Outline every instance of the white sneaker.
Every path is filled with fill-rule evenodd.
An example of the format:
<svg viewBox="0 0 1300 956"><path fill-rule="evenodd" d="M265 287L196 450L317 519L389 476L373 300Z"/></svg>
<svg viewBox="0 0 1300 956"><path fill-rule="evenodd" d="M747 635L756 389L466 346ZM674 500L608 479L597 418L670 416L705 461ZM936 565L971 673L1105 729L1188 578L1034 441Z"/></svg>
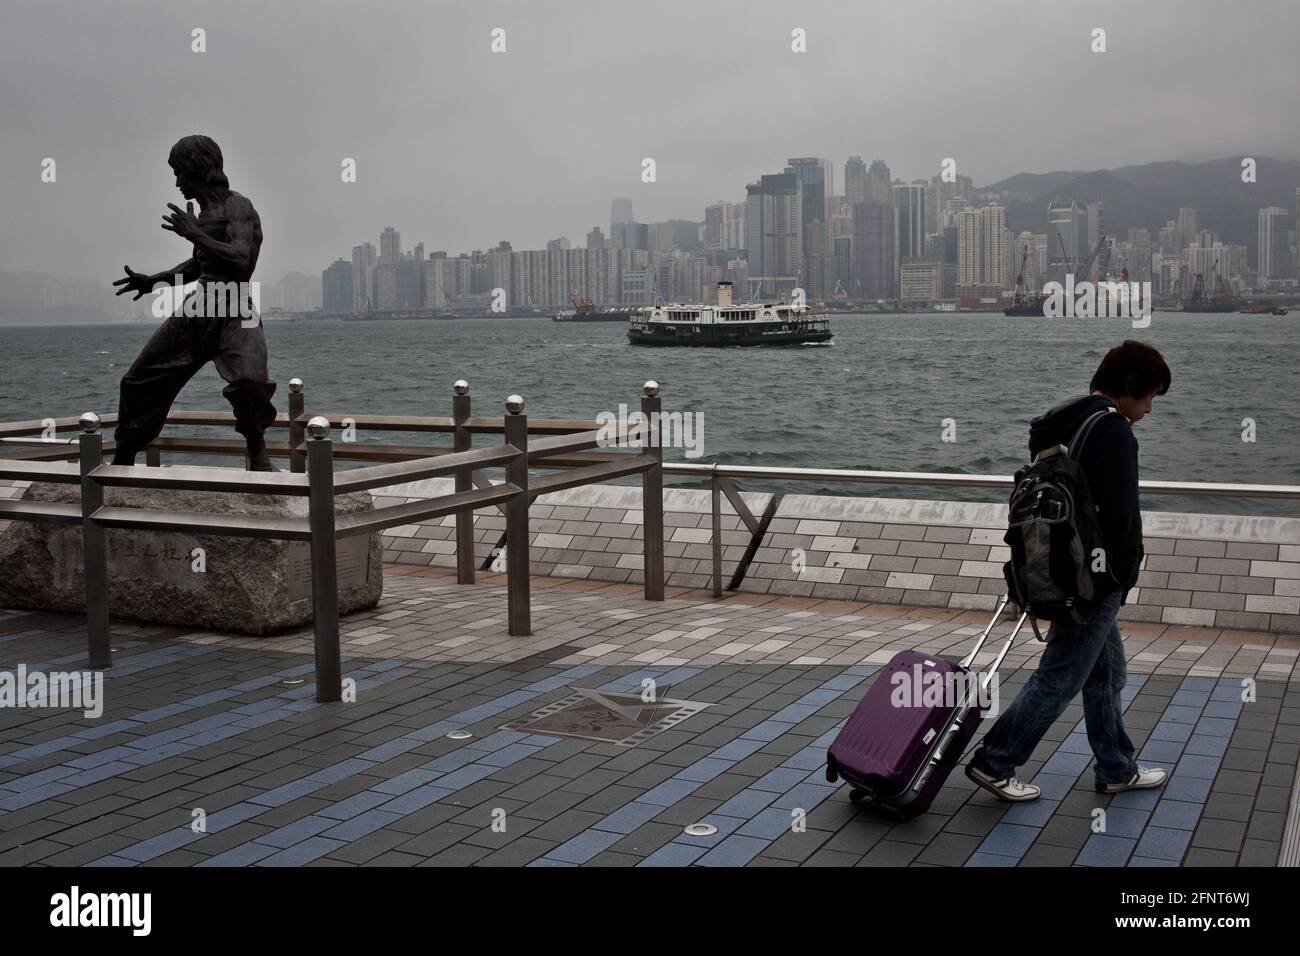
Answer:
<svg viewBox="0 0 1300 956"><path fill-rule="evenodd" d="M1113 794L1132 789L1146 789L1160 787L1166 782L1168 772L1159 768L1138 768L1133 777L1125 783L1094 786L1097 791L1107 794Z"/></svg>
<svg viewBox="0 0 1300 956"><path fill-rule="evenodd" d="M1008 802L1020 802L1037 799L1042 791L1036 786L1024 783L1015 777L998 780L969 764L965 768L966 776L976 784Z"/></svg>

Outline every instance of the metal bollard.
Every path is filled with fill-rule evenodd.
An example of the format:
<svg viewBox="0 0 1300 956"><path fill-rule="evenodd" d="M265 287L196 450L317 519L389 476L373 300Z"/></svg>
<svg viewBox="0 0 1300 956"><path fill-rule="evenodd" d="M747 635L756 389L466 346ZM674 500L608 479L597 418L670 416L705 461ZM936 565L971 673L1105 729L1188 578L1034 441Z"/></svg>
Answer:
<svg viewBox="0 0 1300 956"><path fill-rule="evenodd" d="M457 572L457 581L461 584L473 584L475 580L474 527L474 513L470 511L460 511L455 514L455 529ZM472 449L472 436L464 424L471 416L469 385L464 379L455 381L453 388L453 420L455 424L453 435L453 447L455 452L466 451ZM454 492L470 491L474 487L472 471L457 471L454 476Z"/></svg>
<svg viewBox="0 0 1300 956"><path fill-rule="evenodd" d="M529 509L527 449L528 445L527 424L523 398L517 394L507 397L504 421L504 442L519 450L520 454L505 466L505 480L519 488L520 492L512 496L507 504L506 554L509 634L513 636L531 635L529 583L530 564L529 557Z"/></svg>
<svg viewBox="0 0 1300 956"><path fill-rule="evenodd" d="M663 466L663 450L660 441L660 424L661 402L659 385L655 380L644 382L641 406L643 429L649 428L650 450L645 450L645 431L642 432L643 453L657 458L659 463L642 472L643 514L643 560L644 592L646 600L664 600Z"/></svg>
<svg viewBox="0 0 1300 956"><path fill-rule="evenodd" d="M711 476L712 562L712 597L721 597L721 568L722 546L721 513L720 501L721 495L721 487L715 464L714 471Z"/></svg>
<svg viewBox="0 0 1300 956"><path fill-rule="evenodd" d="M302 473L306 471L306 454L301 448L304 442L305 426L297 420L304 414L305 401L303 381L299 378L292 378L289 383L289 408L288 412L289 424L289 461L291 473Z"/></svg>
<svg viewBox="0 0 1300 956"><path fill-rule="evenodd" d="M92 517L104 504L104 488L89 475L104 462L99 415L87 412L80 417L79 455L81 482L83 569L87 627L89 668L106 669L112 667L108 601L108 562L106 532Z"/></svg>
<svg viewBox="0 0 1300 956"><path fill-rule="evenodd" d="M339 628L332 443L329 437L329 420L318 415L307 424L307 470L309 482L309 515L315 660L318 702L337 702L342 700L341 666Z"/></svg>

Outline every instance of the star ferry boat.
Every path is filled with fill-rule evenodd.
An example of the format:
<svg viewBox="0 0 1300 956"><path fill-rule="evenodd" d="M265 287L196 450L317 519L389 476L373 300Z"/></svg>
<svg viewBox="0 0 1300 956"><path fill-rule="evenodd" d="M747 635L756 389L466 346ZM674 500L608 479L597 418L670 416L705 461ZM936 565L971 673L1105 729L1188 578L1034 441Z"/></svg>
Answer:
<svg viewBox="0 0 1300 956"><path fill-rule="evenodd" d="M723 282L718 285L717 305L673 304L639 308L630 321L627 334L631 344L677 346L742 346L811 344L831 342L832 336L829 320L824 314L814 314L807 308L784 303L732 303L731 283Z"/></svg>

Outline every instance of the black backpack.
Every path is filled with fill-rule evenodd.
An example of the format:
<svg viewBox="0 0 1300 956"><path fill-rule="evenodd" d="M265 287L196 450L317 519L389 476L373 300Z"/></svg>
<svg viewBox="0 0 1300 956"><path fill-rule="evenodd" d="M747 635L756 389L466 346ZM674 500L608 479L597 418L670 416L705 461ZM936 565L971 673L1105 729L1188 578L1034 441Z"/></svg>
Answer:
<svg viewBox="0 0 1300 956"><path fill-rule="evenodd" d="M1039 452L1031 463L1016 471L1009 507L1009 526L1004 539L1012 554L1003 568L1010 598L1032 618L1050 621L1072 620L1081 624L1093 614L1099 594L1113 578L1103 559L1101 571L1092 570L1098 556L1105 557L1099 520L1078 456L1092 430L1101 418L1118 410L1111 406L1089 415L1076 431L1068 446L1058 444ZM1034 632L1040 641L1045 640L1034 622Z"/></svg>

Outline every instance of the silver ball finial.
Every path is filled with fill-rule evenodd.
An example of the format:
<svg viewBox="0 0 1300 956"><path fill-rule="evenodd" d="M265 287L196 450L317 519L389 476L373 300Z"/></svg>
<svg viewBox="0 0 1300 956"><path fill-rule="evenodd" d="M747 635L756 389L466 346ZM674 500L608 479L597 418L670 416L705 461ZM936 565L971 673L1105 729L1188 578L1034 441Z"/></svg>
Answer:
<svg viewBox="0 0 1300 956"><path fill-rule="evenodd" d="M644 396L653 398L658 396L660 391L660 387L658 382L654 380L649 380L644 383L643 388Z"/></svg>
<svg viewBox="0 0 1300 956"><path fill-rule="evenodd" d="M295 394L302 393L304 386L303 380L295 377L290 380L289 385L290 391Z"/></svg>
<svg viewBox="0 0 1300 956"><path fill-rule="evenodd" d="M79 421L80 428L83 433L90 434L96 433L100 430L101 424L100 418L96 413L88 412L80 416Z"/></svg>
<svg viewBox="0 0 1300 956"><path fill-rule="evenodd" d="M511 414L521 414L525 405L523 397L517 394L512 394L506 398L506 409Z"/></svg>
<svg viewBox="0 0 1300 956"><path fill-rule="evenodd" d="M469 384L465 379L460 379L453 383L453 391L455 395L460 396L467 395L469 392Z"/></svg>
<svg viewBox="0 0 1300 956"><path fill-rule="evenodd" d="M310 438L317 440L324 439L329 435L330 429L330 423L328 419L322 416L315 416L307 423L306 430Z"/></svg>

